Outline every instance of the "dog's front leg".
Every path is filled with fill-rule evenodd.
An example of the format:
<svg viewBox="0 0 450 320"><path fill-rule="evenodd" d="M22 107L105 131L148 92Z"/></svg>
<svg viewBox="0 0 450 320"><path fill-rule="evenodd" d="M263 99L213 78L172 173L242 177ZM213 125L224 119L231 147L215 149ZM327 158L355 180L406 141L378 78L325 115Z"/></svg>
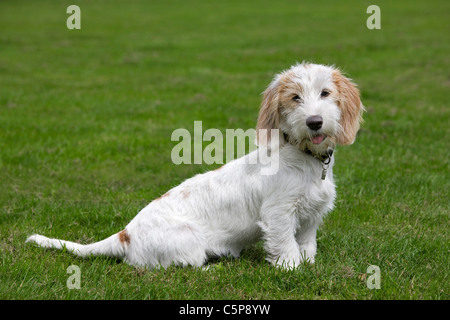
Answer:
<svg viewBox="0 0 450 320"><path fill-rule="evenodd" d="M292 269L299 266L301 262L301 257L299 247L295 237L295 232L297 224L297 219L294 214L283 211L286 213L280 213L281 210L274 210L275 208L267 209L262 212L261 218L262 218L259 224L263 233L264 244L264 248L267 254L267 260L278 267Z"/></svg>
<svg viewBox="0 0 450 320"><path fill-rule="evenodd" d="M298 242L302 262L306 261L313 264L315 260L314 260L317 249L316 238L316 233L319 225L319 221L306 221L297 229L296 236L297 244Z"/></svg>

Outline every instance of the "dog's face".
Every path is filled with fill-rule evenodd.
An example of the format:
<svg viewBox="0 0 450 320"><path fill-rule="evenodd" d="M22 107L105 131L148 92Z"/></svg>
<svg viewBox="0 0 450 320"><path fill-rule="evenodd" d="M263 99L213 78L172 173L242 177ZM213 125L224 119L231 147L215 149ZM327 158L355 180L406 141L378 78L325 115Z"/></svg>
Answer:
<svg viewBox="0 0 450 320"><path fill-rule="evenodd" d="M280 129L280 140L295 145L304 151L309 150L312 154L324 156L329 148L334 149L335 144L347 145L353 143L360 125L364 108L361 103L358 91L353 83L345 77L336 68L320 65L303 63L294 66L288 70L278 74L266 90L263 99L258 120L257 129Z"/></svg>

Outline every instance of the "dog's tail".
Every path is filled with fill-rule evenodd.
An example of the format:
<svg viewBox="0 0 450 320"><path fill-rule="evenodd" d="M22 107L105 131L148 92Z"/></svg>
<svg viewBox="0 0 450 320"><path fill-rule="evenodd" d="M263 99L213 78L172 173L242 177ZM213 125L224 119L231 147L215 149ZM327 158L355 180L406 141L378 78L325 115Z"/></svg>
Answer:
<svg viewBox="0 0 450 320"><path fill-rule="evenodd" d="M46 248L63 249L65 248L71 252L79 256L84 257L91 255L103 255L115 258L124 258L126 248L129 243L129 237L125 229L124 230L98 242L86 245L79 244L74 242L57 239L51 239L41 235L35 234L30 236L25 242L33 242L41 247Z"/></svg>

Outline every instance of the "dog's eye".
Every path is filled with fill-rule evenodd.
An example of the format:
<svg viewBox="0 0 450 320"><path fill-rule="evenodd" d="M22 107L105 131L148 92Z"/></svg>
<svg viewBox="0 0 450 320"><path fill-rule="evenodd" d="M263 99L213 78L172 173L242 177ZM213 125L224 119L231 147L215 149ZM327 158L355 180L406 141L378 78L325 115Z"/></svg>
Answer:
<svg viewBox="0 0 450 320"><path fill-rule="evenodd" d="M291 99L296 102L301 102L301 98L297 95L296 95Z"/></svg>
<svg viewBox="0 0 450 320"><path fill-rule="evenodd" d="M324 97L328 97L330 94L331 93L327 90L322 90L320 96L324 98Z"/></svg>

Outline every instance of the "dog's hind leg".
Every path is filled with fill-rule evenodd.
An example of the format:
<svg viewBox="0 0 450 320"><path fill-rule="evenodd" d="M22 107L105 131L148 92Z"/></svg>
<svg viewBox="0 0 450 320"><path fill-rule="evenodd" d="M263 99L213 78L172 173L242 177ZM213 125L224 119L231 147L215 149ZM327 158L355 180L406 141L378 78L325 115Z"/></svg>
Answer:
<svg viewBox="0 0 450 320"><path fill-rule="evenodd" d="M131 265L147 267L151 269L160 267L166 268L172 265L176 265L185 267L189 265L199 267L203 265L207 260L205 240L201 231L195 226L186 222L182 222L175 225L167 225L155 227L130 225L129 230L131 241L126 250L124 261Z"/></svg>

